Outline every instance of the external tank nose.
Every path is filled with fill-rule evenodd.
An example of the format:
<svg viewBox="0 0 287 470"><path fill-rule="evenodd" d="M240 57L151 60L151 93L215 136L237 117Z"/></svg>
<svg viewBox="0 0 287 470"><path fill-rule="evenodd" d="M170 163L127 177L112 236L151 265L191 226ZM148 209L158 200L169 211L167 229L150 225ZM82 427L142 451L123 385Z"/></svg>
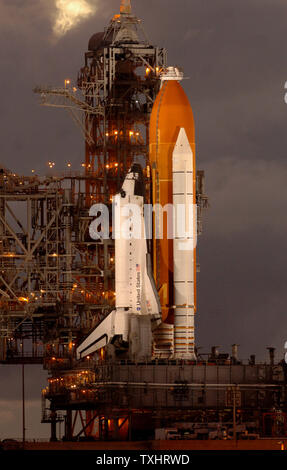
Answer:
<svg viewBox="0 0 287 470"><path fill-rule="evenodd" d="M162 164L166 167L171 161L172 155L169 156L169 161L162 162L158 161L159 157L159 145L168 145L175 144L180 128L185 128L190 145L194 148L195 138L195 132L193 112L189 101L182 87L179 82L175 80L164 81L161 89L156 98L152 111L150 121L150 163L156 162L157 166Z"/></svg>

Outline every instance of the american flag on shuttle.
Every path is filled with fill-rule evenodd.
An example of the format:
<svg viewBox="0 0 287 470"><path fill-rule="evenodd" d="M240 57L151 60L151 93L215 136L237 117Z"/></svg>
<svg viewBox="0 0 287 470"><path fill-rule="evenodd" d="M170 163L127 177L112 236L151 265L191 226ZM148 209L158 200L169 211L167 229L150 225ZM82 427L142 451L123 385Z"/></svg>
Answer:
<svg viewBox="0 0 287 470"><path fill-rule="evenodd" d="M138 264L136 264L136 272L140 272L140 265Z"/></svg>

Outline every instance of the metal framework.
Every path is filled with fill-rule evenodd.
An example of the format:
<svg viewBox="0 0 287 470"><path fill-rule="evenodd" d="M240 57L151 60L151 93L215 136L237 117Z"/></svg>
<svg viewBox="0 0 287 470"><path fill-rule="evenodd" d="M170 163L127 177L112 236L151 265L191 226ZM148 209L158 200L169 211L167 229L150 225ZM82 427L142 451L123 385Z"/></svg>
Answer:
<svg viewBox="0 0 287 470"><path fill-rule="evenodd" d="M85 205L85 175L81 175L57 178L22 177L5 172L1 175L0 188L0 306L0 328L1 360L13 362L24 360L34 362L36 358L43 361L45 357L72 357L75 340L89 330L97 319L97 310L105 311L113 301L113 293L105 290L102 281L105 264L104 260L103 242L89 240L88 230L91 218ZM113 276L113 263L111 259L107 271Z"/></svg>
<svg viewBox="0 0 287 470"><path fill-rule="evenodd" d="M260 364L253 365L226 363L219 364L203 363L195 365L172 362L139 364L119 363L93 363L93 360L80 364L72 371L59 370L49 379L49 383L42 395L44 409L48 400L53 404L53 413L65 410L67 414L65 437L70 440L76 440L80 437L106 440L111 439L124 440L150 437L152 440L156 428L177 428L186 429L194 427L196 423L201 423L202 427L208 428L210 424L217 423L232 428L234 415L238 425L250 427L260 436L284 436L287 424L286 403L286 386L284 366ZM81 410L87 411L85 417Z"/></svg>

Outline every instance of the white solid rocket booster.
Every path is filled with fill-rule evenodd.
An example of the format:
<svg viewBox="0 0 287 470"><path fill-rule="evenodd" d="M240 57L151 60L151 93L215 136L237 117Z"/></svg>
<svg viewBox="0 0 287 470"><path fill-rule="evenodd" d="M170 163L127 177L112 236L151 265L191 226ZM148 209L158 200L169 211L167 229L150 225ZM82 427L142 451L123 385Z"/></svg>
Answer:
<svg viewBox="0 0 287 470"><path fill-rule="evenodd" d="M180 128L176 144L173 153L172 165L173 185L173 203L175 211L173 251L174 263L174 301L175 305L174 328L174 357L179 358L192 360L196 359L194 347L194 319L195 309L194 286L194 263L195 261L194 250L196 242L197 224L196 219L196 207L194 204L193 161L194 157L184 128Z"/></svg>

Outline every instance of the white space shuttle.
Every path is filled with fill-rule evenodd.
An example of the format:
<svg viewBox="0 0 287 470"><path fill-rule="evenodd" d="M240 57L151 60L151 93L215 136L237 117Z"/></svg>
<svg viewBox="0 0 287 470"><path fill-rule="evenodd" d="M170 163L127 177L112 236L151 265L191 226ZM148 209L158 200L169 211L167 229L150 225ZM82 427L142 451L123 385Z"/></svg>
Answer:
<svg viewBox="0 0 287 470"><path fill-rule="evenodd" d="M109 345L114 346L108 348L111 355L116 354L131 360L141 360L150 359L153 355L157 357L196 360L194 345L195 283L195 267L196 263L195 252L197 229L194 174L194 157L184 128L180 128L172 155L172 203L175 210L172 264L169 268L173 275L174 305L174 324L169 324L162 321L161 305L154 280L150 253L148 249L144 216L144 185L141 165L134 164L126 176L121 191L113 197L114 217L115 256L115 286L116 296L115 309L99 323L77 348L77 358L81 359Z"/></svg>
<svg viewBox="0 0 287 470"><path fill-rule="evenodd" d="M115 308L107 317L102 320L77 348L76 353L79 360L109 345L114 345L114 352L126 352L128 358L132 360L150 358L152 354L153 331L161 322L161 307L153 277L151 261L145 234L144 209L144 184L142 170L140 164L134 164L126 176L120 193L113 197L113 204L115 216L115 226L114 230L115 244L115 285L116 301ZM136 210L137 214L131 214L131 205ZM137 219L137 227L133 227Z"/></svg>

